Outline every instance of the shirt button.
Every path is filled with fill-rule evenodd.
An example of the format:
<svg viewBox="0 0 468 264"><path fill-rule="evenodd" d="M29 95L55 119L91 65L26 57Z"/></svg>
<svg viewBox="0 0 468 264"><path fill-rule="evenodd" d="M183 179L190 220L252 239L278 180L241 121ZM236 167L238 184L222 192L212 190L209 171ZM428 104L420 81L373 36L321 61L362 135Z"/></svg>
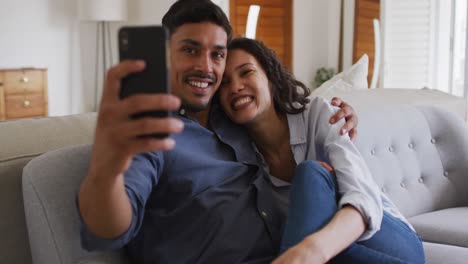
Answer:
<svg viewBox="0 0 468 264"><path fill-rule="evenodd" d="M423 183L424 181L422 177L418 179L419 183Z"/></svg>
<svg viewBox="0 0 468 264"><path fill-rule="evenodd" d="M264 211L262 211L261 214L263 218L267 218L268 216L268 214Z"/></svg>
<svg viewBox="0 0 468 264"><path fill-rule="evenodd" d="M371 154L374 155L376 154L376 152L373 148L373 150L371 150Z"/></svg>
<svg viewBox="0 0 468 264"><path fill-rule="evenodd" d="M434 144L436 143L436 141L433 137L433 139L431 139L431 143Z"/></svg>
<svg viewBox="0 0 468 264"><path fill-rule="evenodd" d="M180 109L179 113L182 115L185 115L186 112L185 109Z"/></svg>
<svg viewBox="0 0 468 264"><path fill-rule="evenodd" d="M443 173L445 177L448 177L448 172L446 171Z"/></svg>
<svg viewBox="0 0 468 264"><path fill-rule="evenodd" d="M386 188L384 187L382 187L381 190L383 193L386 193Z"/></svg>
<svg viewBox="0 0 468 264"><path fill-rule="evenodd" d="M411 150L412 149L414 148L414 145L411 143L409 143L408 146Z"/></svg>
<svg viewBox="0 0 468 264"><path fill-rule="evenodd" d="M403 188L407 187L406 186L403 182L399 184L401 185L400 186Z"/></svg>
<svg viewBox="0 0 468 264"><path fill-rule="evenodd" d="M393 147L389 147L389 152L393 152L394 150L394 148Z"/></svg>

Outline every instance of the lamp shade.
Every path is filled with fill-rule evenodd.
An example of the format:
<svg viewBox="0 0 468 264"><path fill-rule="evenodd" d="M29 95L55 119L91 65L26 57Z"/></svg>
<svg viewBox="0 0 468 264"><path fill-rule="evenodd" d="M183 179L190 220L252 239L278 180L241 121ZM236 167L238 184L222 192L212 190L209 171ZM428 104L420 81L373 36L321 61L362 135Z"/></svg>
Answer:
<svg viewBox="0 0 468 264"><path fill-rule="evenodd" d="M78 0L79 19L87 21L120 21L127 20L128 13L127 10L127 0Z"/></svg>

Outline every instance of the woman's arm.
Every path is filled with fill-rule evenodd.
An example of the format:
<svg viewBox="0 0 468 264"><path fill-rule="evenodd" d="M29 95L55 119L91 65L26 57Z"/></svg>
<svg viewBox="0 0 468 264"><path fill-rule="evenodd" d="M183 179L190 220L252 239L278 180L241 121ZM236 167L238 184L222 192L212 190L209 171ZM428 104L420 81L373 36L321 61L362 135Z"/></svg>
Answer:
<svg viewBox="0 0 468 264"><path fill-rule="evenodd" d="M353 206L345 206L337 212L327 225L318 231L306 237L299 243L295 246L289 249L272 263L275 264L298 263L325 263L345 249L354 242L362 235L366 228L366 225L362 216Z"/></svg>
<svg viewBox="0 0 468 264"><path fill-rule="evenodd" d="M375 182L365 162L354 144L347 135L342 136L338 134L344 123L344 119L330 127L329 120L337 110L321 98L316 98L311 102L309 110L305 113L304 120L306 120L307 142L309 151L306 155L306 159L323 159L329 162L335 171L337 182L337 189L339 194L338 210L329 222L319 230L305 237L301 242L284 253L275 263L294 263L294 260L302 259L308 263L324 263L356 241L368 239L380 229L383 213L383 209L379 187Z"/></svg>
<svg viewBox="0 0 468 264"><path fill-rule="evenodd" d="M327 225L317 232L306 237L302 243L304 243L316 252L322 252L325 262L329 260L345 249L359 238L364 232L366 228L365 222L361 214L353 207L347 205L338 211Z"/></svg>
<svg viewBox="0 0 468 264"><path fill-rule="evenodd" d="M341 128L344 124L343 120L331 126L327 122L338 110L323 99L315 101L315 105L311 111L316 111L316 116L317 120L316 125L318 129L314 131L315 137L309 136L310 140L314 139L314 142L308 142L308 144L315 144L317 153L328 161L335 171L339 198L338 203L338 208L342 208L347 205L352 207L358 211L366 224L366 228L363 234L357 240L364 240L369 238L379 230L383 214L383 208L380 189L374 180L368 167L359 151L348 135L342 136L338 135Z"/></svg>

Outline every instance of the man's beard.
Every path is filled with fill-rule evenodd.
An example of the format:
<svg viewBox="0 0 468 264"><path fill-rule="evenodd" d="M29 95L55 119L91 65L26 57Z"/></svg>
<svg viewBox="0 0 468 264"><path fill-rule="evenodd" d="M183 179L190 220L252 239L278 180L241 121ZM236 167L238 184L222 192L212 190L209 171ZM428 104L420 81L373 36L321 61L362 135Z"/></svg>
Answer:
<svg viewBox="0 0 468 264"><path fill-rule="evenodd" d="M182 107L185 108L186 111L192 113L196 113L201 112L206 110L210 107L212 99L213 98L210 98L207 103L194 104L186 101L184 99L182 102Z"/></svg>

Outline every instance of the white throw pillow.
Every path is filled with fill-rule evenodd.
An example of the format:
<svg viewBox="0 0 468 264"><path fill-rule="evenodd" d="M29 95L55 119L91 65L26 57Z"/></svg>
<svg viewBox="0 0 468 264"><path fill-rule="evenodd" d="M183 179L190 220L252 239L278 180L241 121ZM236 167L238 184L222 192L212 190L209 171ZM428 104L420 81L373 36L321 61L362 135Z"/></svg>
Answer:
<svg viewBox="0 0 468 264"><path fill-rule="evenodd" d="M359 60L348 69L336 75L331 79L324 83L319 87L312 91L311 96L321 96L327 98L333 96L334 93L346 91L357 90L364 90L368 89L367 77L368 71L368 57L365 53Z"/></svg>

